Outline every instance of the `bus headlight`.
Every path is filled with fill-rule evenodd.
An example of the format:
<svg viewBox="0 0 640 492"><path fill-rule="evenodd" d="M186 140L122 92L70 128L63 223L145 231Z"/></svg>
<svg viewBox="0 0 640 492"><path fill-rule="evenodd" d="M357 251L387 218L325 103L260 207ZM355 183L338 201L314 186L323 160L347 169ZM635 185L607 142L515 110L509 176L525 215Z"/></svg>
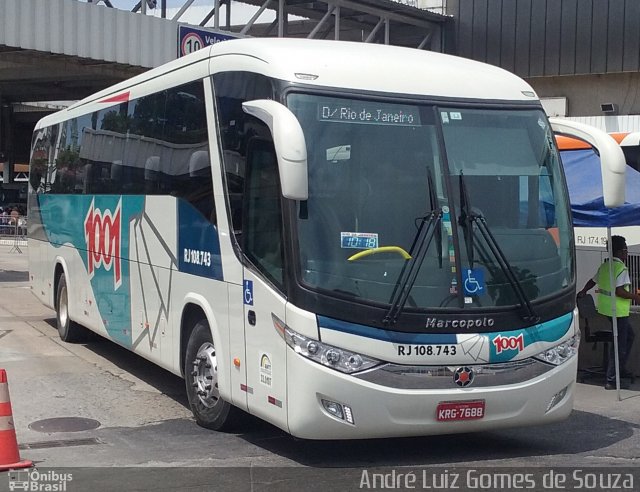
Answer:
<svg viewBox="0 0 640 492"><path fill-rule="evenodd" d="M550 349L544 351L535 356L536 359L555 365L560 365L562 364L577 354L579 346L580 336L579 332L569 339Z"/></svg>
<svg viewBox="0 0 640 492"><path fill-rule="evenodd" d="M304 336L291 329L272 313L272 318L276 329L283 337L288 345L297 353L324 366L349 374L366 370L378 365L382 362L370 357L347 350L332 346Z"/></svg>

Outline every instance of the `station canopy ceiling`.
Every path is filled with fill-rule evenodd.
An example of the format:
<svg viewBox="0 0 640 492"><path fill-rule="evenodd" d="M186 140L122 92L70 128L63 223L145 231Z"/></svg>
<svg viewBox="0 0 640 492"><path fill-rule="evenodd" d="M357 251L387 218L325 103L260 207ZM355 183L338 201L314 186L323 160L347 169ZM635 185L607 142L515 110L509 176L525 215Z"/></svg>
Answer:
<svg viewBox="0 0 640 492"><path fill-rule="evenodd" d="M0 99L4 104L31 101L77 100L177 57L178 24L183 22L194 0L181 0L180 12L166 10L164 19L159 14L165 0L157 0L154 14L145 6L132 0L133 10L115 9L109 0L88 0L73 2L66 0L47 0L46 12L42 12L43 2L36 0L2 0L4 7L0 9L0 25L5 26L0 32ZM272 22L260 23L261 15L247 20L245 24L230 26L231 11L241 2L232 1L229 10L223 4L224 0L210 0L210 11L197 21L207 28L233 32L240 36L277 36L334 39L391 44L443 52L445 26L453 19L432 12L389 0L324 0L318 1L296 0L242 0L260 12L271 11ZM280 11L297 17L279 15Z"/></svg>

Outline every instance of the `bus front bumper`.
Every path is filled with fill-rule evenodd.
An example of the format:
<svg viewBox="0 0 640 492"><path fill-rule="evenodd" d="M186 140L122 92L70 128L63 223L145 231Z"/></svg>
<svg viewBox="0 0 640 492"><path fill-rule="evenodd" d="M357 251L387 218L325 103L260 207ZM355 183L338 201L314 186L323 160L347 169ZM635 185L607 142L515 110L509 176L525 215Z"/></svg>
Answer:
<svg viewBox="0 0 640 492"><path fill-rule="evenodd" d="M327 368L290 351L287 355L288 383L288 396L287 407L289 432L296 437L311 439L353 439L416 436L472 432L555 422L565 419L572 412L577 366L577 356L538 377L516 384L475 388L458 388L452 381L450 389L437 389L403 390L376 384ZM473 402L484 401L484 414L481 419L437 421L438 405L445 402ZM343 418L335 417L326 407L336 409L335 403L342 407ZM353 424L347 421L345 412L349 413Z"/></svg>

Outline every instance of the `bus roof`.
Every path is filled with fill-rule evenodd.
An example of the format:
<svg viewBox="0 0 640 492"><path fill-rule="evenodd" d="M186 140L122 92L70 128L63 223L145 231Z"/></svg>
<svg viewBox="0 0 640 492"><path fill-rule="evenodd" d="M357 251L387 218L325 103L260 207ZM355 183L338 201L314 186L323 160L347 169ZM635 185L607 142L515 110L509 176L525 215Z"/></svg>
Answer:
<svg viewBox="0 0 640 492"><path fill-rule="evenodd" d="M583 150L590 149L591 145L584 141L579 139L560 135L556 135L556 142L560 151L573 150ZM609 134L621 147L629 146L640 146L640 132L614 132Z"/></svg>
<svg viewBox="0 0 640 492"><path fill-rule="evenodd" d="M429 51L403 47L355 42L277 38L265 39L254 38L234 41L230 43L219 43L212 48L211 56L222 56L234 53L250 53L264 61L271 67L269 75L284 80L302 82L297 74L310 74L318 77L308 83L326 86L384 92L462 98L529 101L536 97L532 88L520 78L500 68L464 58ZM522 91L531 93L533 97L524 95Z"/></svg>
<svg viewBox="0 0 640 492"><path fill-rule="evenodd" d="M411 48L356 42L279 38L246 38L221 42L184 57L172 61L92 95L63 110L53 117L46 117L37 128L86 112L94 111L125 101L127 97L136 98L134 89L146 83L168 76L210 60L209 72L233 70L253 71L282 80L319 86L385 93L398 93L411 95L494 101L536 102L538 98L531 86L518 77L498 67L455 56ZM174 78L173 86L199 78L192 73L188 76ZM79 111L82 106L92 105Z"/></svg>

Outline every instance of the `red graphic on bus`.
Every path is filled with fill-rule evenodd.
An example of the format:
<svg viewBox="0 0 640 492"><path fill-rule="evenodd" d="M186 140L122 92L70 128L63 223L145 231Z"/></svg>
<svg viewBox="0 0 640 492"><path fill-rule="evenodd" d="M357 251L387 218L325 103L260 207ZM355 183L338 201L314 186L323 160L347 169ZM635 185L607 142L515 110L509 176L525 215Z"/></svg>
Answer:
<svg viewBox="0 0 640 492"><path fill-rule="evenodd" d="M524 350L524 338L522 332L519 336L504 337L499 335L493 339L493 343L496 349L496 353L499 354L503 351L512 350L516 350L519 352Z"/></svg>
<svg viewBox="0 0 640 492"><path fill-rule="evenodd" d="M87 266L89 277L92 278L96 270L102 267L107 271L114 269L114 290L118 289L122 283L121 267L121 198L115 211L106 210L102 211L94 206L94 199L92 201L84 223L85 238L87 247Z"/></svg>

